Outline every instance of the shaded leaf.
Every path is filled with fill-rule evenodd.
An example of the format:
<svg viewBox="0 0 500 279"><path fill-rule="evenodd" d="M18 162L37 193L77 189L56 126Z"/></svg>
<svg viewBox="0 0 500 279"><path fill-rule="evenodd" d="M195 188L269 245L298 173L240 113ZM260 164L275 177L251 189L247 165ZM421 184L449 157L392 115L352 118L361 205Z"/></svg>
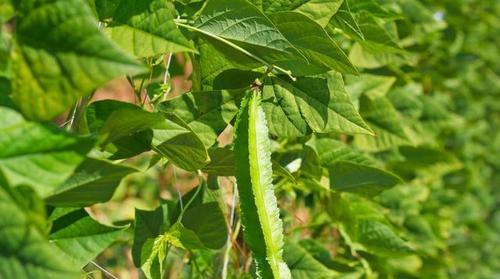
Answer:
<svg viewBox="0 0 500 279"><path fill-rule="evenodd" d="M124 233L124 228L117 228L104 226L95 221L88 215L84 209L56 209L56 211L61 210L65 211L64 215L59 217L53 221L52 231L49 236L50 243L59 249L69 260L79 267L82 268L109 246L116 241L119 236Z"/></svg>
<svg viewBox="0 0 500 279"><path fill-rule="evenodd" d="M104 161L87 158L75 171L73 175L61 185L55 189L54 193L45 199L48 204L61 207L75 206L88 206L97 203L101 203L110 200L121 181L124 177L136 171L135 169L129 167L117 165Z"/></svg>
<svg viewBox="0 0 500 279"><path fill-rule="evenodd" d="M0 169L11 186L26 185L33 187L40 196L45 197L54 192L58 186L68 178L82 161L93 146L93 140L73 135L50 124L30 122L25 121L21 115L11 109L0 107L0 160Z"/></svg>

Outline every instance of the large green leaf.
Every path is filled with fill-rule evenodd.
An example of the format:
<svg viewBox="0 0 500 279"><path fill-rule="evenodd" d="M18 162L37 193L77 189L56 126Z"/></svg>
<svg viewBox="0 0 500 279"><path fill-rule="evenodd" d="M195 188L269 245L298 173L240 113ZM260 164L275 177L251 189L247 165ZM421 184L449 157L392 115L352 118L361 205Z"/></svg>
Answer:
<svg viewBox="0 0 500 279"><path fill-rule="evenodd" d="M0 277L5 278L28 279L34 278L47 279L58 279L81 278L82 275L78 273L78 268L53 246L49 243L45 234L46 224L44 208L43 204L33 191L26 187L8 188L4 185L0 185L0 209L3 215L0 219L0 259Z"/></svg>
<svg viewBox="0 0 500 279"><path fill-rule="evenodd" d="M263 92L264 104L270 126L271 133L281 136L286 137L300 136L306 134L308 125L314 132L320 133L337 132L341 133L354 134L358 133L371 135L372 132L370 128L361 117L353 105L349 96L345 91L342 76L337 73L327 73L329 74L319 76L299 78L296 82L289 82L279 78L272 78L266 79ZM276 117L285 117L280 122L276 122Z"/></svg>
<svg viewBox="0 0 500 279"><path fill-rule="evenodd" d="M160 110L166 112L174 113L184 120L189 126L203 141L207 147L212 146L218 136L227 126L237 113L237 104L243 95L242 90L226 91L221 91L195 92L188 93L160 104Z"/></svg>
<svg viewBox="0 0 500 279"><path fill-rule="evenodd" d="M304 63L303 60L295 58L295 60L281 61L277 64L287 69L292 69L295 75L307 75L323 73L333 69L343 73L357 74L357 70L351 63L341 48L333 41L322 27L306 16L296 12L280 12L270 15L270 18L283 35L306 57L309 63Z"/></svg>
<svg viewBox="0 0 500 279"><path fill-rule="evenodd" d="M370 197L375 195L402 182L400 178L395 175L377 168L345 162L338 162L329 166L330 180L330 186L332 190L356 193Z"/></svg>
<svg viewBox="0 0 500 279"><path fill-rule="evenodd" d="M283 240L283 233L282 222L279 217L279 212L272 182L272 171L270 143L264 112L260 104L260 96L257 92L249 91L241 106L237 119L235 130L235 142L236 176L239 190L242 221L245 241L253 252L253 256L256 263L258 276L262 278L291 278L290 271L282 258Z"/></svg>
<svg viewBox="0 0 500 279"><path fill-rule="evenodd" d="M257 61L266 65L271 65L274 61L283 59L283 55L290 54L302 56L265 15L256 7L245 0L208 0L199 17L191 29L195 29L206 36L222 43L250 56Z"/></svg>
<svg viewBox="0 0 500 279"><path fill-rule="evenodd" d="M52 219L53 223L51 232L49 236L50 243L59 249L72 263L81 268L82 268L109 246L116 241L119 236L124 233L124 228L117 228L104 226L95 221L88 215L84 209L55 209L54 215L58 218Z"/></svg>
<svg viewBox="0 0 500 279"><path fill-rule="evenodd" d="M194 51L194 47L183 35L174 22L173 13L167 2L160 0L146 0L140 1L130 0L126 0L120 2L116 10L111 23L106 29L108 34L119 46L138 57L148 57L166 53L179 52Z"/></svg>
<svg viewBox="0 0 500 279"><path fill-rule="evenodd" d="M75 171L73 175L60 186L48 197L45 200L48 204L56 206L81 206L81 207L108 201L113 195L115 190L120 184L122 178L136 171L135 169L129 167L117 165L104 161L93 159L86 159Z"/></svg>
<svg viewBox="0 0 500 279"><path fill-rule="evenodd" d="M198 237L205 247L212 249L219 249L223 247L227 240L227 228L223 213L220 208L218 202L210 202L188 208L184 214L183 213L182 223L184 227L194 232Z"/></svg>
<svg viewBox="0 0 500 279"><path fill-rule="evenodd" d="M33 187L41 197L45 197L54 192L58 186L68 178L82 161L93 146L93 140L73 135L51 124L36 123L25 121L21 115L11 109L0 107L0 152L0 169L8 182L13 186L26 185Z"/></svg>
<svg viewBox="0 0 500 279"><path fill-rule="evenodd" d="M18 14L16 24L15 41L11 57L13 71L15 78L12 83L12 98L21 109L24 114L30 118L48 120L67 110L81 97L91 93L96 87L113 78L123 75L143 72L144 68L117 48L98 30L97 23L87 5L81 0L53 0L51 1L17 1Z"/></svg>

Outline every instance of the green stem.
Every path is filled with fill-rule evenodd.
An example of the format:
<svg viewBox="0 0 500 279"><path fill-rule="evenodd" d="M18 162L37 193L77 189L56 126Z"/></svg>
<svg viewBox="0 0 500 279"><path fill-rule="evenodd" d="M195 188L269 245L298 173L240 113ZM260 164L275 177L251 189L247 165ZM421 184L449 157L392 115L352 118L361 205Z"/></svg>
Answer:
<svg viewBox="0 0 500 279"><path fill-rule="evenodd" d="M183 215L188 208L198 195L201 190L205 185L205 181L201 172L202 171L198 171L199 176L200 180L200 184L197 188L195 193L194 194L186 204L183 208L177 220L177 222L179 222L180 223L183 217ZM182 199L182 197L179 198Z"/></svg>

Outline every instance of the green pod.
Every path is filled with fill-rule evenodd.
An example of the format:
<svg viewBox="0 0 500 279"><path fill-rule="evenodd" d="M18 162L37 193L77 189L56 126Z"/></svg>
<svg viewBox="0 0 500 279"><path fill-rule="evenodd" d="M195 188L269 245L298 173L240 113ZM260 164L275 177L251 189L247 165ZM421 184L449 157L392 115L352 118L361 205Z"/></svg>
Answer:
<svg viewBox="0 0 500 279"><path fill-rule="evenodd" d="M259 278L271 278L280 279L291 278L290 270L282 258L284 238L282 222L279 217L279 212L272 182L272 169L270 143L265 115L261 105L261 97L258 91L249 91L242 102L235 126L235 143L236 175L240 200L241 218L244 231L244 240L251 250L257 267L257 274Z"/></svg>

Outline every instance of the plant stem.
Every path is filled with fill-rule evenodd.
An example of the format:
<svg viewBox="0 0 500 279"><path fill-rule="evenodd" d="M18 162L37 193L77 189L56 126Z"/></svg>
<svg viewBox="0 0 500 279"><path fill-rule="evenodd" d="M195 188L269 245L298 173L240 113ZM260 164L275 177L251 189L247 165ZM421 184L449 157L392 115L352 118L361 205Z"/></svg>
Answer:
<svg viewBox="0 0 500 279"><path fill-rule="evenodd" d="M228 228L228 234L225 252L224 251L224 256L222 272L221 278L225 279L227 278L227 274L229 261L230 252L232 248L233 234L233 227L235 216L235 212L237 196L238 194L236 181L234 181L233 186L233 196L231 206L230 220Z"/></svg>

